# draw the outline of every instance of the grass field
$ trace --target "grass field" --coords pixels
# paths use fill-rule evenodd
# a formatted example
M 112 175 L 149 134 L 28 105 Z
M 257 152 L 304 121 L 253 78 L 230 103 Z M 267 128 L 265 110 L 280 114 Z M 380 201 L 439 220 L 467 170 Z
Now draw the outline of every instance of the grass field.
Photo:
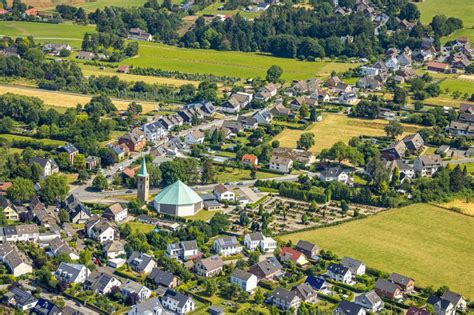
M 32 96 L 40 98 L 44 103 L 53 107 L 74 107 L 79 104 L 85 105 L 92 97 L 84 95 L 45 90 L 30 88 L 15 86 L 10 86 L 0 85 L 0 95 L 8 92 L 28 96 Z M 124 100 L 113 100 L 113 102 L 119 110 L 125 110 L 132 101 Z M 154 110 L 156 103 L 148 102 L 136 101 L 143 106 L 143 111 L 146 112 Z
M 257 53 L 250 53 L 196 49 L 181 48 L 155 43 L 140 43 L 139 56 L 132 58 L 126 59 L 120 63 L 124 64 L 142 67 L 149 67 L 160 68 L 164 70 L 174 70 L 191 73 L 208 73 L 223 76 L 233 76 L 241 78 L 258 77 L 264 78 L 267 70 L 270 66 L 276 64 L 282 67 L 284 71 L 282 78 L 286 80 L 301 79 L 305 79 L 316 76 L 329 76 L 332 70 L 338 72 L 357 67 L 357 64 L 343 63 L 337 63 L 328 61 L 320 62 L 306 62 L 285 58 L 279 58 Z
M 141 6 L 148 1 L 144 0 L 24 0 L 23 3 L 30 5 L 42 10 L 53 9 L 56 5 L 61 4 L 71 5 L 76 7 L 80 7 L 84 8 L 88 12 L 93 11 L 98 8 L 102 9 L 106 6 L 130 7 L 137 6 Z M 12 1 L 8 1 L 9 4 Z
M 302 133 L 311 132 L 315 134 L 315 144 L 310 150 L 315 153 L 320 152 L 322 149 L 329 148 L 338 141 L 348 142 L 353 137 L 364 135 L 369 136 L 385 136 L 384 126 L 388 123 L 386 120 L 367 120 L 354 118 L 350 118 L 344 115 L 334 114 L 325 114 L 322 121 L 315 123 L 305 130 L 299 130 L 285 129 L 272 140 L 279 140 L 281 147 L 296 148 L 296 143 Z M 418 130 L 417 126 L 405 125 L 405 132 L 409 133 Z
M 154 225 L 150 224 L 143 223 L 137 222 L 128 222 L 125 224 L 129 225 L 133 233 L 141 232 L 146 234 L 147 233 L 148 233 L 156 228 Z
M 227 167 L 225 172 L 219 172 L 217 175 L 217 182 L 221 183 L 226 182 L 232 182 L 244 180 L 251 180 L 250 171 L 249 169 L 242 169 L 244 170 L 234 169 L 230 170 Z M 257 174 L 257 179 L 264 179 L 276 177 L 278 176 L 277 174 L 265 172 L 258 171 Z
M 85 76 L 89 76 L 93 75 L 98 76 L 118 76 L 122 80 L 130 82 L 142 81 L 149 84 L 155 84 L 164 85 L 175 86 L 179 87 L 185 84 L 192 84 L 198 86 L 199 82 L 196 81 L 182 80 L 171 78 L 166 78 L 150 76 L 145 76 L 135 75 L 129 74 L 117 73 L 115 69 L 108 68 L 101 70 L 97 67 L 80 64 L 82 71 Z
M 216 214 L 222 212 L 218 210 L 212 211 L 210 211 L 202 209 L 196 214 L 192 216 L 188 216 L 184 218 L 190 220 L 197 220 L 208 221 Z
M 239 10 L 219 10 L 217 9 L 225 4 L 220 1 L 217 2 L 212 4 L 200 11 L 198 13 L 199 16 L 206 15 L 234 15 L 239 14 L 243 17 L 250 19 L 256 18 L 262 14 L 262 11 L 258 12 L 246 12 Z
M 59 146 L 64 145 L 64 141 L 49 139 L 42 139 L 25 136 L 16 135 L 8 134 L 0 134 L 0 138 L 4 138 L 10 141 L 17 140 L 23 140 L 34 141 L 43 143 L 47 145 L 55 145 Z
M 17 21 L 0 21 L 0 35 L 5 35 L 13 37 L 32 35 L 36 42 L 49 42 L 68 43 L 74 47 L 80 47 L 83 37 L 86 32 L 92 33 L 95 32 L 95 26 L 91 25 L 85 26 L 65 23 L 59 24 L 53 24 Z
M 324 249 L 333 251 L 341 257 L 345 255 L 362 260 L 369 266 L 388 272 L 397 272 L 412 277 L 416 280 L 416 285 L 438 287 L 445 284 L 451 289 L 474 299 L 474 287 L 469 279 L 474 278 L 474 270 L 471 265 L 474 258 L 474 219 L 460 214 L 424 204 L 417 204 L 403 208 L 390 210 L 369 218 L 332 227 L 283 236 L 283 240 L 292 240 L 294 244 L 301 239 L 313 242 Z
M 443 92 L 445 91 L 443 90 L 449 89 L 450 93 L 455 92 L 453 91 L 458 91 L 464 94 L 464 93 L 468 93 L 469 95 L 474 93 L 474 81 L 470 80 L 466 80 L 459 78 L 453 79 L 455 78 L 449 78 L 444 80 L 440 83 L 440 87 Z
M 473 202 L 469 200 L 464 200 L 459 199 L 448 202 L 439 205 L 448 208 L 455 208 L 460 209 L 462 213 L 472 216 L 474 216 L 474 202 Z

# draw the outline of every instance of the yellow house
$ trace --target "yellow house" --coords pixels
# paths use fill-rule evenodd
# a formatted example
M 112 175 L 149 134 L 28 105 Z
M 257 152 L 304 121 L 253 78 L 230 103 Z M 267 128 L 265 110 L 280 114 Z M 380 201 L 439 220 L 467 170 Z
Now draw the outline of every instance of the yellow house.
M 7 199 L 3 199 L 1 200 L 0 201 L 0 209 L 3 209 L 3 213 L 6 219 L 12 221 L 19 221 L 19 216 L 16 210 L 15 211 L 15 206 Z

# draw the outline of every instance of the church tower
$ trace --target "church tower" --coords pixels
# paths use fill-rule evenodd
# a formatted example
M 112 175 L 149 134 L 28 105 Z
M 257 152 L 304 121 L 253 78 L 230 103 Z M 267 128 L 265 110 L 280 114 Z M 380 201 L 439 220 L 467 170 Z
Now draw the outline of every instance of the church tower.
M 137 198 L 142 201 L 146 203 L 149 197 L 149 175 L 147 171 L 145 158 L 143 156 L 142 161 L 142 162 L 137 178 Z

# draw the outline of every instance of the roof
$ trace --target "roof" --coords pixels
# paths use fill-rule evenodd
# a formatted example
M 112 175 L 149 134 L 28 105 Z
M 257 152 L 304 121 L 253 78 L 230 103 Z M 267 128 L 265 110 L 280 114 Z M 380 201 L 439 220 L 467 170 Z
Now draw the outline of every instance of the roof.
M 154 199 L 155 202 L 160 204 L 177 205 L 184 205 L 195 204 L 203 201 L 203 199 L 193 190 L 188 186 L 179 180 L 174 183 L 168 186 L 158 193 Z
M 338 306 L 337 309 L 340 313 L 347 314 L 358 314 L 362 308 L 362 306 L 360 306 L 354 303 L 355 302 L 350 302 L 346 300 L 342 300 Z
M 288 253 L 290 255 L 290 259 L 295 262 L 302 256 L 304 256 L 304 254 L 292 248 L 288 247 L 283 247 L 280 252 L 280 256 L 287 256 Z
M 434 305 L 438 304 L 440 309 L 443 310 L 447 310 L 450 306 L 454 306 L 453 305 L 450 301 L 439 297 L 435 295 L 433 295 L 428 298 L 427 303 L 428 304 Z
M 182 241 L 180 244 L 181 247 L 186 251 L 190 250 L 194 250 L 199 249 L 196 241 L 194 240 L 191 240 L 187 241 Z
M 353 272 L 357 270 L 359 267 L 364 265 L 362 261 L 351 258 L 346 256 L 341 260 L 341 265 L 342 265 L 348 268 Z
M 249 269 L 251 273 L 259 271 L 261 271 L 265 276 L 270 275 L 281 270 L 282 266 L 275 257 L 270 257 L 250 267 L 250 269 Z
M 255 155 L 251 154 L 247 154 L 249 153 L 242 155 L 241 161 L 244 162 L 248 161 L 248 163 L 252 164 L 256 164 L 258 160 L 258 159 Z
M 315 292 L 312 286 L 306 283 L 301 283 L 292 289 L 292 291 L 298 295 L 298 296 L 304 300 L 306 300 L 312 296 L 315 295 Z
M 344 275 L 349 271 L 349 268 L 342 266 L 344 265 L 332 263 L 328 266 L 327 270 L 335 274 Z
M 287 154 L 275 154 L 275 153 L 271 156 L 270 163 L 272 164 L 287 165 L 294 160 Z
M 235 268 L 233 274 L 232 272 L 232 277 L 235 278 L 245 281 L 248 281 L 252 276 L 256 276 L 251 273 L 238 268 Z
M 166 291 L 164 297 L 165 298 L 171 299 L 178 302 L 178 305 L 176 305 L 180 308 L 183 308 L 189 299 L 191 299 L 190 297 L 184 294 L 183 294 L 170 289 Z
M 32 313 L 36 314 L 51 315 L 55 315 L 62 314 L 62 310 L 52 302 L 48 300 L 41 298 L 35 306 Z
M 398 288 L 399 289 L 401 288 L 396 284 L 385 279 L 380 278 L 376 280 L 375 287 L 376 288 L 382 291 L 394 294 Z
M 159 297 L 155 297 L 138 304 L 132 307 L 132 310 L 130 313 L 133 311 L 134 314 L 160 314 L 165 315 L 172 314 L 172 313 L 167 311 L 162 305 Z
M 441 297 L 441 298 L 449 301 L 455 305 L 459 304 L 463 298 L 462 296 L 456 293 L 449 291 L 445 291 Z
M 204 258 L 199 261 L 206 270 L 210 271 L 218 269 L 223 267 L 224 263 L 220 257 L 216 255 L 206 258 Z
M 99 292 L 103 292 L 110 282 L 114 280 L 114 279 L 118 281 L 118 279 L 117 279 L 111 275 L 101 272 L 94 272 L 87 278 L 86 283 L 88 287 L 90 287 L 91 290 Z
M 357 297 L 356 296 L 356 301 L 357 301 L 362 298 L 364 298 L 369 301 L 372 305 L 374 305 L 382 301 L 382 300 L 373 289 L 372 291 L 364 293 Z
M 319 290 L 327 283 L 325 279 L 321 276 L 316 276 L 310 275 L 306 278 L 305 282 L 312 286 L 313 288 Z
M 427 311 L 423 309 L 417 308 L 413 306 L 411 306 L 408 310 L 406 314 L 407 315 L 428 315 L 431 314 Z
M 297 297 L 296 293 L 283 288 L 276 288 L 271 295 L 272 300 L 273 299 L 278 298 L 287 302 L 290 303 Z
M 58 166 L 54 160 L 52 159 L 48 159 L 40 157 L 35 157 L 37 156 L 30 158 L 30 165 L 36 163 L 40 165 L 40 167 L 44 168 L 49 162 L 53 168 L 57 168 Z
M 82 270 L 83 268 L 87 268 L 84 265 L 80 264 L 67 263 L 61 262 L 61 263 L 56 271 L 57 275 L 61 277 L 62 277 L 63 274 L 67 274 L 66 277 L 71 280 L 74 281 Z
M 69 154 L 71 154 L 79 151 L 73 144 L 69 143 L 68 143 L 63 146 L 61 146 L 57 149 L 61 152 L 65 152 Z
M 431 68 L 444 69 L 442 70 L 447 69 L 449 68 L 449 65 L 445 63 L 443 63 L 431 61 L 427 63 L 427 67 Z
M 226 192 L 231 191 L 225 186 L 226 185 L 220 184 L 214 187 L 215 192 L 216 191 L 220 194 L 222 194 Z
M 107 252 L 120 252 L 124 251 L 124 244 L 120 241 L 109 241 L 103 245 L 103 249 Z
M 389 280 L 397 284 L 405 286 L 409 284 L 413 279 L 399 274 L 394 272 L 390 275 Z
M 168 271 L 159 269 L 157 268 L 153 268 L 148 278 L 154 281 L 156 284 L 165 286 L 167 287 L 171 285 L 176 277 L 175 276 L 174 274 Z
M 143 156 L 142 161 L 139 171 L 137 175 L 142 177 L 147 176 L 148 176 L 148 174 L 147 170 L 145 156 L 144 158 Z
M 30 293 L 23 290 L 18 287 L 14 286 L 15 287 L 10 287 L 9 292 L 5 293 L 15 298 L 16 303 L 20 305 L 25 305 L 33 303 L 37 301 L 37 299 Z
M 314 244 L 310 242 L 303 240 L 299 240 L 296 245 L 297 250 L 298 249 L 302 249 L 306 251 L 313 251 L 314 249 L 318 249 L 318 247 Z
M 132 267 L 138 270 L 144 270 L 153 259 L 150 255 L 142 253 L 136 251 L 131 254 L 131 255 L 127 261 L 127 265 L 128 264 Z
M 219 244 L 222 247 L 226 247 L 239 245 L 239 244 L 236 237 L 234 236 L 230 237 L 225 237 L 216 239 L 214 242 Z
M 247 234 L 251 241 L 262 241 L 266 238 L 265 237 L 262 232 L 255 232 L 253 233 Z

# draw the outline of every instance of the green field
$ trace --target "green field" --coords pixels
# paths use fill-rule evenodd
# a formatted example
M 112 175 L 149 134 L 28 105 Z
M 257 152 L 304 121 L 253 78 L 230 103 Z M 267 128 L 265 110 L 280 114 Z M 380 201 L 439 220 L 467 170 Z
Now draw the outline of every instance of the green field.
M 443 94 L 446 89 L 449 89 L 450 93 L 455 92 L 453 91 L 458 91 L 462 93 L 474 94 L 474 80 L 451 79 L 450 79 L 446 79 L 441 82 L 440 87 L 442 91 Z
M 127 225 L 129 225 L 132 231 L 132 233 L 135 233 L 140 232 L 145 233 L 145 234 L 150 232 L 156 228 L 154 225 L 150 224 L 143 223 L 139 222 L 128 222 Z
M 246 180 L 251 180 L 250 171 L 249 169 L 245 169 L 241 170 L 237 169 L 233 169 L 229 170 L 229 168 L 226 168 L 226 170 L 217 174 L 217 182 L 221 183 L 224 182 L 232 182 Z M 265 179 L 277 177 L 278 175 L 273 173 L 257 171 L 257 179 Z
M 332 70 L 338 72 L 357 67 L 357 64 L 341 63 L 337 63 L 328 61 L 320 62 L 305 62 L 292 59 L 273 57 L 265 54 L 223 51 L 181 48 L 155 43 L 140 43 L 139 56 L 122 61 L 121 63 L 124 64 L 142 67 L 151 67 L 160 68 L 164 70 L 174 70 L 191 73 L 208 73 L 223 76 L 233 76 L 242 78 L 259 77 L 264 78 L 267 70 L 270 66 L 276 64 L 282 67 L 284 71 L 283 78 L 287 80 L 300 79 L 305 79 L 316 76 L 329 76 Z
M 244 17 L 250 19 L 256 18 L 257 17 L 261 15 L 262 11 L 258 12 L 246 12 L 239 10 L 219 10 L 217 9 L 225 4 L 219 1 L 215 3 L 208 6 L 201 11 L 197 12 L 199 16 L 206 15 L 234 15 L 239 14 Z
M 216 214 L 222 212 L 218 210 L 212 211 L 210 211 L 202 209 L 199 212 L 192 216 L 188 216 L 184 218 L 188 220 L 197 220 L 208 221 Z
M 80 47 L 85 32 L 95 32 L 95 26 L 92 25 L 86 26 L 65 23 L 61 24 L 53 24 L 29 22 L 11 21 L 0 21 L 0 35 L 6 35 L 11 37 L 26 36 L 32 35 L 37 42 L 47 42 L 68 43 L 72 46 L 76 47 Z
M 474 270 L 471 263 L 474 258 L 474 218 L 425 204 L 417 204 L 403 208 L 395 209 L 364 219 L 332 227 L 283 236 L 283 240 L 292 240 L 294 244 L 301 239 L 312 241 L 323 249 L 330 250 L 341 256 L 347 255 L 364 261 L 368 266 L 388 272 L 397 272 L 414 278 L 419 286 L 432 286 L 437 287 L 445 285 L 467 297 L 474 298 L 474 286 L 472 281 L 474 274 Z
M 49 139 L 44 139 L 34 138 L 26 136 L 15 135 L 9 134 L 0 134 L 0 138 L 4 138 L 10 141 L 19 140 L 23 140 L 34 141 L 43 143 L 47 145 L 55 145 L 60 146 L 64 144 L 66 142 L 57 140 Z

